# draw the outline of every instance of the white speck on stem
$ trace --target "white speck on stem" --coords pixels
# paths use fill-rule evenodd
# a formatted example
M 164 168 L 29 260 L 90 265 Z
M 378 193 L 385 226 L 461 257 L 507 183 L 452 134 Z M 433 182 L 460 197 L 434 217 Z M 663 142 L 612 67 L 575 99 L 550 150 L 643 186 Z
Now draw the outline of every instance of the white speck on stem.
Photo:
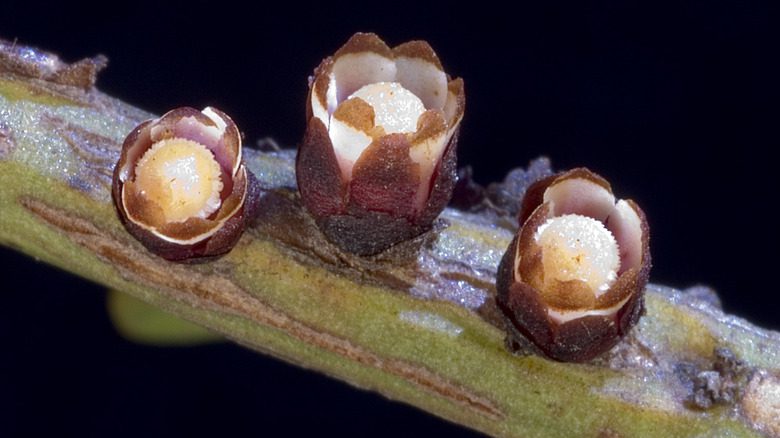
M 441 316 L 433 313 L 418 311 L 402 311 L 399 315 L 399 319 L 403 321 L 427 330 L 433 331 L 445 334 L 452 337 L 458 337 L 464 329 Z

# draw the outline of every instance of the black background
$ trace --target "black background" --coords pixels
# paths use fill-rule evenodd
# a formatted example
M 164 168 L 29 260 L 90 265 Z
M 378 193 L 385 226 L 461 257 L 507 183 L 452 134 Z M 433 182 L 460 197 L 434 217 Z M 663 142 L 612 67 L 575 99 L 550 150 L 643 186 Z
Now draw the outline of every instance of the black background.
M 178 106 L 216 106 L 231 115 L 250 140 L 271 135 L 284 145 L 294 145 L 303 133 L 306 78 L 323 57 L 335 51 L 355 31 L 376 31 L 392 46 L 410 39 L 428 39 L 451 74 L 465 79 L 468 104 L 460 144 L 460 163 L 474 165 L 477 180 L 487 183 L 545 153 L 558 169 L 586 165 L 609 179 L 619 196 L 634 198 L 646 211 L 652 227 L 653 281 L 680 287 L 704 282 L 720 291 L 725 309 L 769 328 L 780 329 L 777 293 L 778 229 L 775 152 L 777 146 L 777 47 L 770 32 L 776 24 L 769 6 L 748 2 L 684 2 L 666 7 L 635 4 L 495 7 L 485 4 L 430 6 L 389 3 L 345 6 L 323 2 L 314 7 L 293 2 L 247 8 L 214 1 L 114 4 L 97 8 L 5 0 L 0 21 L 0 37 L 56 51 L 68 62 L 103 52 L 111 61 L 98 83 L 100 89 L 157 114 Z M 0 312 L 0 436 L 58 432 L 88 436 L 151 436 L 225 431 L 227 435 L 308 434 L 374 436 L 441 434 L 464 437 L 473 433 L 410 408 L 231 345 L 165 350 L 131 345 L 117 336 L 106 318 L 102 288 L 0 248 L 2 302 Z

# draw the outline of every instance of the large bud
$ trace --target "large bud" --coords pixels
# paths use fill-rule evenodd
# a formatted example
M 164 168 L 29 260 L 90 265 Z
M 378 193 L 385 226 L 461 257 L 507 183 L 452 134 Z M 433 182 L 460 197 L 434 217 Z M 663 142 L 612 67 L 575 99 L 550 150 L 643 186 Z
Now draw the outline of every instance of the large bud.
M 456 146 L 458 129 L 465 107 L 463 80 L 450 80 L 433 49 L 425 41 L 411 41 L 391 49 L 375 34 L 357 33 L 332 56 L 324 59 L 311 79 L 307 107 L 307 130 L 298 152 L 296 168 L 299 189 L 304 204 L 328 239 L 347 251 L 363 255 L 375 254 L 397 243 L 426 232 L 449 201 L 456 179 Z

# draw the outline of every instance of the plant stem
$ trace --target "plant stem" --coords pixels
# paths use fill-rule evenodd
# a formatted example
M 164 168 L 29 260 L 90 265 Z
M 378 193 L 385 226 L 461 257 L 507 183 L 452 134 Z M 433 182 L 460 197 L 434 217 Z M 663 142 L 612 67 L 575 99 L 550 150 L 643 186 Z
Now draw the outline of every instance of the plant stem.
M 98 92 L 83 75 L 95 75 L 87 59 L 70 75 L 46 75 L 0 45 L 0 150 L 0 243 L 134 297 L 223 335 L 243 345 L 410 404 L 447 419 L 495 436 L 780 436 L 780 377 L 780 335 L 724 314 L 707 291 L 679 291 L 651 285 L 646 294 L 647 313 L 626 340 L 602 358 L 587 364 L 556 363 L 533 355 L 511 355 L 504 347 L 504 331 L 493 299 L 495 269 L 514 232 L 496 214 L 446 210 L 433 232 L 373 258 L 359 258 L 341 252 L 325 241 L 298 201 L 293 170 L 294 152 L 245 150 L 247 164 L 264 186 L 260 215 L 232 252 L 216 261 L 198 265 L 171 264 L 149 253 L 124 230 L 117 217 L 110 196 L 110 176 L 124 135 L 150 115 Z

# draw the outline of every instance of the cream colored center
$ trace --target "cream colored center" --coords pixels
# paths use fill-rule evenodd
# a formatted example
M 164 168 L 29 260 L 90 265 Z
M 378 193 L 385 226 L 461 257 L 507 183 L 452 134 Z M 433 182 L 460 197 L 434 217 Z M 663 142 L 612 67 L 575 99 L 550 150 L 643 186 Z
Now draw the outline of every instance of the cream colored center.
M 199 143 L 181 138 L 175 138 L 161 141 L 152 146 L 139 161 L 135 170 L 137 187 L 141 194 L 159 206 L 168 222 L 182 222 L 192 217 L 206 218 L 219 208 L 221 203 L 220 194 L 223 187 L 220 168 L 212 152 Z
M 417 128 L 417 121 L 421 114 L 425 111 L 425 107 L 421 100 L 413 93 L 403 87 L 399 82 L 379 82 L 363 86 L 349 97 L 357 97 L 363 100 L 373 107 L 375 114 L 375 124 L 384 128 L 386 134 L 415 132 Z
M 564 282 L 574 280 L 582 281 L 588 284 L 597 296 L 608 290 L 616 278 L 620 263 L 618 246 L 612 233 L 599 221 L 592 218 L 574 214 L 570 214 L 550 219 L 538 228 L 535 234 L 535 240 L 542 248 L 542 261 L 546 282 L 553 280 Z

